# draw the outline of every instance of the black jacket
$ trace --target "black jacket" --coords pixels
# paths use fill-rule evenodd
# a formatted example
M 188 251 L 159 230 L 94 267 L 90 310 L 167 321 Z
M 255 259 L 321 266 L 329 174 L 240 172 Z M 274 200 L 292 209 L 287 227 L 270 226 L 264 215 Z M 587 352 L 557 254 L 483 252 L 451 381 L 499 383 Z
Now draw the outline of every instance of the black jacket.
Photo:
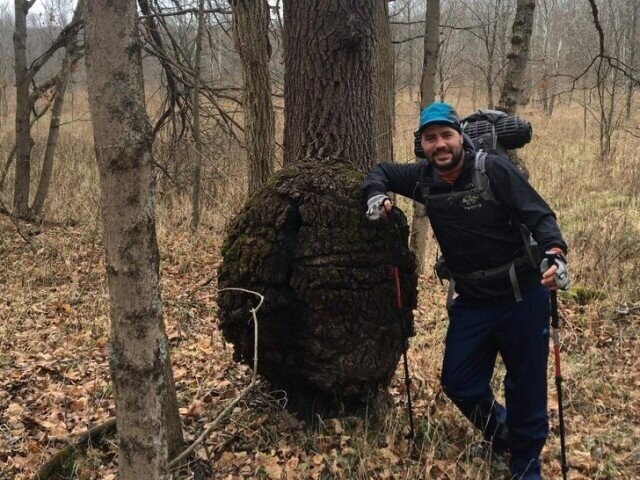
M 489 155 L 486 159 L 486 173 L 495 197 L 499 203 L 488 201 L 480 196 L 471 194 L 458 196 L 438 195 L 447 193 L 473 190 L 473 183 L 475 152 L 467 146 L 461 173 L 452 187 L 442 181 L 436 169 L 425 159 L 409 164 L 381 163 L 376 166 L 365 179 L 363 187 L 366 198 L 391 191 L 413 199 L 424 204 L 427 193 L 426 212 L 447 265 L 452 272 L 462 274 L 493 269 L 524 255 L 524 241 L 517 224 L 521 223 L 529 229 L 542 251 L 559 246 L 566 254 L 567 246 L 559 230 L 554 212 L 511 162 L 505 158 Z M 481 281 L 467 281 L 456 278 L 456 291 L 466 299 L 482 301 L 514 298 L 512 285 L 507 274 L 487 278 Z M 516 271 L 522 292 L 540 283 L 540 274 L 537 266 L 526 264 L 518 266 Z

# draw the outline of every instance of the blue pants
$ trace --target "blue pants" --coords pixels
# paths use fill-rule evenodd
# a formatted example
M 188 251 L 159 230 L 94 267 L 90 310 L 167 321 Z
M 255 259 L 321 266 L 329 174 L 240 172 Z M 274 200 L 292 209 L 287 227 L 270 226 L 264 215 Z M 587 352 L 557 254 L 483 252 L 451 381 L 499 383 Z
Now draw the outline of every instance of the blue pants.
M 519 479 L 535 480 L 540 478 L 540 455 L 548 433 L 547 402 L 547 362 L 549 346 L 549 325 L 550 309 L 548 291 L 541 285 L 525 293 L 521 302 L 508 302 L 493 304 L 481 304 L 466 302 L 460 297 L 456 298 L 449 309 L 450 322 L 447 334 L 441 382 L 444 392 L 473 424 L 481 430 L 486 440 L 492 442 L 495 451 L 509 450 L 511 454 L 510 467 L 512 473 Z M 489 385 L 498 352 L 507 368 L 504 383 L 506 409 L 496 401 Z

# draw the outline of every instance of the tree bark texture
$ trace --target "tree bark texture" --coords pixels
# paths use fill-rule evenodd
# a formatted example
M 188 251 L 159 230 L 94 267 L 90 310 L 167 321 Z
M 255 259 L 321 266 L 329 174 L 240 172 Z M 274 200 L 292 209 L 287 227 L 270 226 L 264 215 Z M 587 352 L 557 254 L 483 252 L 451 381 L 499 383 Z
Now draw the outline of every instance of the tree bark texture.
M 360 188 L 365 172 L 375 163 L 375 73 L 376 43 L 374 14 L 377 0 L 285 1 L 285 166 L 247 204 L 228 229 L 219 274 L 219 287 L 242 287 L 263 293 L 266 301 L 260 310 L 259 373 L 288 393 L 288 407 L 303 413 L 358 409 L 371 395 L 381 399 L 413 327 L 412 311 L 416 304 L 415 262 L 407 247 L 408 229 L 404 215 L 398 215 L 399 226 L 394 222 L 370 222 L 365 218 Z M 221 326 L 224 336 L 234 344 L 234 356 L 251 366 L 253 361 L 253 329 L 247 321 L 248 309 L 255 305 L 254 297 L 235 292 L 221 292 L 219 300 Z M 392 271 L 393 262 L 400 265 L 403 302 L 401 309 L 394 304 L 395 293 Z
M 379 161 L 394 162 L 393 144 L 395 111 L 394 55 L 391 39 L 391 31 L 388 16 L 388 0 L 377 0 L 375 14 L 376 37 L 378 44 L 376 59 L 376 92 L 375 96 L 376 108 L 375 112 L 377 148 L 376 156 Z
M 376 142 L 373 104 L 375 67 L 374 60 L 375 37 L 374 18 L 376 0 L 332 1 L 310 0 L 284 2 L 285 20 L 283 34 L 285 65 L 285 94 L 284 165 L 291 165 L 305 158 L 346 158 L 355 168 L 365 171 L 373 165 L 377 147 Z
M 249 175 L 249 195 L 262 186 L 273 172 L 275 156 L 275 122 L 271 96 L 271 82 L 268 63 L 271 55 L 271 48 L 269 37 L 270 10 L 267 0 L 234 0 L 232 4 L 233 10 L 233 29 L 236 47 L 240 56 L 244 79 L 245 137 Z
M 516 113 L 518 105 L 521 102 L 525 85 L 524 84 L 526 69 L 528 61 L 530 41 L 533 27 L 534 12 L 536 4 L 536 0 L 518 0 L 515 17 L 512 28 L 511 43 L 511 50 L 508 55 L 508 59 L 504 83 L 501 92 L 498 109 L 512 115 Z
M 154 208 L 154 173 L 151 159 L 152 131 L 145 109 L 140 50 L 135 33 L 136 1 L 114 3 L 109 0 L 93 0 L 88 2 L 86 26 L 88 92 L 100 179 L 107 275 L 110 295 L 111 335 L 111 368 L 116 404 L 117 429 L 119 434 L 119 477 L 125 479 L 148 479 L 169 478 L 166 469 L 169 445 L 173 440 L 176 432 L 167 432 L 167 411 L 173 405 L 173 426 L 178 415 L 170 369 L 167 339 L 165 334 L 159 280 L 159 255 L 156 238 Z
M 27 0 L 15 0 L 14 7 L 15 15 L 13 39 L 14 51 L 16 91 L 15 137 L 16 149 L 14 192 L 13 206 L 15 215 L 23 218 L 28 217 L 29 211 L 30 169 L 30 154 L 33 143 L 30 133 L 30 119 L 29 96 L 31 77 L 28 71 L 26 53 L 27 31 L 27 13 L 33 2 Z
M 62 113 L 67 85 L 73 70 L 81 55 L 76 33 L 69 38 L 61 67 L 53 90 L 54 96 L 51 112 L 48 135 L 43 160 L 43 165 L 37 190 L 29 213 L 35 217 L 42 217 L 45 201 L 48 194 L 52 176 L 56 150 L 60 127 L 60 118 Z M 80 0 L 75 7 L 72 22 L 78 21 L 84 16 L 85 0 Z
M 422 109 L 436 100 L 436 79 L 440 38 L 439 32 L 440 14 L 440 0 L 427 0 L 427 6 L 425 22 L 424 53 L 422 76 L 420 88 L 421 92 L 420 108 Z M 424 206 L 418 202 L 413 202 L 413 217 L 410 241 L 411 247 L 416 256 L 418 272 L 422 273 L 424 269 L 428 229 L 428 222 Z

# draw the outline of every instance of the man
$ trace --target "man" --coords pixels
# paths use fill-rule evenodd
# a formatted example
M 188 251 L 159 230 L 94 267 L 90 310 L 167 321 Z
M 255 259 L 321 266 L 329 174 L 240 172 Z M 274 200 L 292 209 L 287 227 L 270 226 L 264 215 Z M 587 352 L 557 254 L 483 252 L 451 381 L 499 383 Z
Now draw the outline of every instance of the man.
M 439 271 L 446 271 L 458 295 L 448 307 L 450 321 L 446 339 L 441 381 L 444 392 L 473 424 L 479 428 L 496 453 L 510 451 L 510 468 L 515 477 L 529 480 L 540 479 L 540 454 L 548 433 L 546 381 L 550 311 L 548 289 L 567 288 L 569 283 L 564 254 L 568 251 L 552 210 L 508 159 L 490 155 L 477 155 L 469 139 L 462 134 L 459 118 L 451 106 L 444 103 L 433 103 L 422 111 L 419 120 L 419 132 L 426 160 L 408 164 L 379 164 L 370 172 L 363 185 L 368 203 L 369 219 L 386 218 L 394 206 L 385 193 L 391 191 L 422 202 L 445 260 Z M 504 381 L 506 409 L 496 401 L 489 386 L 498 352 L 503 359 L 507 372 Z M 545 251 L 545 263 L 532 258 L 532 249 Z M 529 231 L 538 245 L 531 248 Z

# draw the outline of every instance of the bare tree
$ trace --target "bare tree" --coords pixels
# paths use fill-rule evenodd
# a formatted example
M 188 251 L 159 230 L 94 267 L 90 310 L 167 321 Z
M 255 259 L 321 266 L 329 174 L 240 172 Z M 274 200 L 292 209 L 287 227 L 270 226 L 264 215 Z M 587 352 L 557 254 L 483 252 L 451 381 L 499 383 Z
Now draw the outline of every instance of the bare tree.
M 625 37 L 626 41 L 625 49 L 626 57 L 626 63 L 635 71 L 637 71 L 638 51 L 640 39 L 638 37 L 638 24 L 640 13 L 640 4 L 637 2 L 629 2 L 626 7 L 627 9 L 627 17 L 628 21 L 627 30 Z M 634 78 L 627 78 L 626 113 L 627 120 L 631 116 L 633 99 L 635 88 L 638 85 Z
M 29 64 L 27 60 L 27 17 L 29 10 L 33 5 L 34 0 L 15 0 L 15 16 L 13 41 L 14 45 L 16 96 L 15 137 L 16 153 L 14 189 L 14 211 L 20 218 L 31 218 L 29 203 L 30 184 L 31 178 L 31 150 L 34 142 L 31 136 L 32 114 L 35 110 L 36 101 L 59 81 L 59 77 L 55 75 L 36 85 L 36 76 L 58 50 L 74 42 L 78 31 L 82 24 L 80 16 L 76 17 L 76 21 L 71 23 L 61 30 L 50 46 Z M 44 110 L 33 115 L 38 118 L 44 115 Z M 46 108 L 50 106 L 50 101 Z
M 193 120 L 192 124 L 194 147 L 195 147 L 194 164 L 192 176 L 192 212 L 190 225 L 192 232 L 196 231 L 198 227 L 200 219 L 200 206 L 201 176 L 203 158 L 203 147 L 201 134 L 200 117 L 200 95 L 201 73 L 202 47 L 204 32 L 204 0 L 198 0 L 197 25 L 197 31 L 196 35 L 194 77 L 191 99 L 192 104 Z
M 471 20 L 477 28 L 468 28 L 468 32 L 479 41 L 481 48 L 484 52 L 485 58 L 478 58 L 476 49 L 470 46 L 467 50 L 466 62 L 481 71 L 485 81 L 487 92 L 487 107 L 494 108 L 494 89 L 500 75 L 502 75 L 506 60 L 507 34 L 511 12 L 511 0 L 475 0 L 462 2 L 471 16 Z
M 120 453 L 118 466 L 120 478 L 150 479 L 169 478 L 166 467 L 172 444 L 179 436 L 174 429 L 180 425 L 173 381 L 170 372 L 168 344 L 164 328 L 159 279 L 159 255 L 156 238 L 154 208 L 154 172 L 151 158 L 152 130 L 146 113 L 139 45 L 136 40 L 136 6 L 134 0 L 116 4 L 108 0 L 93 0 L 88 2 L 86 35 L 89 102 L 94 130 L 94 141 L 100 179 L 107 275 L 109 284 L 111 312 L 111 369 L 114 386 Z
M 559 24 L 566 25 L 561 15 L 561 10 L 557 0 L 538 0 L 537 16 L 537 27 L 540 47 L 542 78 L 536 82 L 546 116 L 551 116 L 554 109 L 557 97 L 555 94 L 555 87 L 560 67 L 561 54 L 565 45 L 564 36 L 570 30 L 565 28 L 561 30 L 558 27 Z
M 26 51 L 27 25 L 27 13 L 33 4 L 33 0 L 15 0 L 14 7 L 15 18 L 14 47 L 16 91 L 16 120 L 15 118 L 16 163 L 14 189 L 14 211 L 20 218 L 28 215 L 30 181 L 31 170 L 30 163 L 30 153 L 33 141 L 30 135 L 30 110 L 28 102 L 31 78 L 28 74 Z
M 376 105 L 375 119 L 376 123 L 376 136 L 378 149 L 376 153 L 378 159 L 391 162 L 394 160 L 393 143 L 395 116 L 395 91 L 394 68 L 394 57 L 393 46 L 391 42 L 391 31 L 388 16 L 388 0 L 376 0 L 375 21 L 378 46 L 376 60 L 376 94 L 374 98 Z
M 233 0 L 233 29 L 236 47 L 241 59 L 244 79 L 245 141 L 249 170 L 249 195 L 262 186 L 273 172 L 275 156 L 275 122 L 271 96 L 271 82 L 269 70 L 269 61 L 271 54 L 271 45 L 269 39 L 270 10 L 267 0 Z
M 614 137 L 619 131 L 619 127 L 625 111 L 626 102 L 623 95 L 625 87 L 625 79 L 632 81 L 637 84 L 639 80 L 635 75 L 634 70 L 622 60 L 623 56 L 620 47 L 624 45 L 624 37 L 629 29 L 625 26 L 628 19 L 623 8 L 614 0 L 610 0 L 606 9 L 607 16 L 602 18 L 595 0 L 589 0 L 594 25 L 598 34 L 597 52 L 582 76 L 595 65 L 595 88 L 597 102 L 595 106 L 585 103 L 585 108 L 589 110 L 599 127 L 599 137 L 600 157 L 603 161 L 614 151 Z M 603 25 L 603 20 L 606 21 L 607 29 Z
M 509 54 L 506 69 L 505 79 L 502 88 L 498 108 L 499 109 L 511 115 L 515 114 L 518 104 L 522 103 L 524 86 L 525 74 L 529 57 L 529 46 L 533 27 L 533 23 L 536 3 L 535 0 L 518 0 L 516 10 L 515 18 L 512 25 L 511 46 L 511 50 Z
M 421 92 L 420 109 L 424 108 L 435 100 L 436 92 L 436 77 L 438 66 L 438 54 L 440 42 L 440 0 L 427 0 L 427 5 L 425 21 L 424 48 L 424 55 L 422 77 L 420 88 Z M 414 209 L 410 243 L 416 257 L 419 273 L 424 270 L 425 255 L 427 243 L 428 219 L 423 205 L 417 202 L 413 202 Z
M 453 84 L 460 82 L 460 78 L 464 78 L 462 54 L 468 46 L 468 42 L 464 38 L 466 31 L 456 26 L 462 22 L 459 9 L 457 3 L 449 1 L 443 3 L 440 7 L 440 36 L 437 59 L 437 80 L 436 82 L 440 101 L 445 101 L 449 87 Z M 466 87 L 463 92 L 467 93 L 470 88 Z M 474 76 L 472 85 L 475 85 L 475 76 Z
M 60 128 L 60 121 L 68 82 L 72 75 L 73 69 L 84 53 L 77 40 L 77 32 L 69 37 L 65 47 L 65 55 L 59 72 L 54 82 L 52 107 L 47 141 L 43 158 L 43 166 L 35 196 L 29 214 L 34 217 L 38 218 L 42 217 L 46 198 L 48 194 L 52 176 L 55 156 Z M 72 23 L 79 23 L 84 16 L 85 0 L 79 0 L 72 19 Z
M 10 45 L 11 39 L 10 30 L 11 19 L 8 2 L 0 2 L 0 125 L 4 124 L 4 120 L 8 115 L 8 111 L 7 88 L 9 84 L 8 76 L 10 67 L 11 60 L 7 53 L 10 51 Z

